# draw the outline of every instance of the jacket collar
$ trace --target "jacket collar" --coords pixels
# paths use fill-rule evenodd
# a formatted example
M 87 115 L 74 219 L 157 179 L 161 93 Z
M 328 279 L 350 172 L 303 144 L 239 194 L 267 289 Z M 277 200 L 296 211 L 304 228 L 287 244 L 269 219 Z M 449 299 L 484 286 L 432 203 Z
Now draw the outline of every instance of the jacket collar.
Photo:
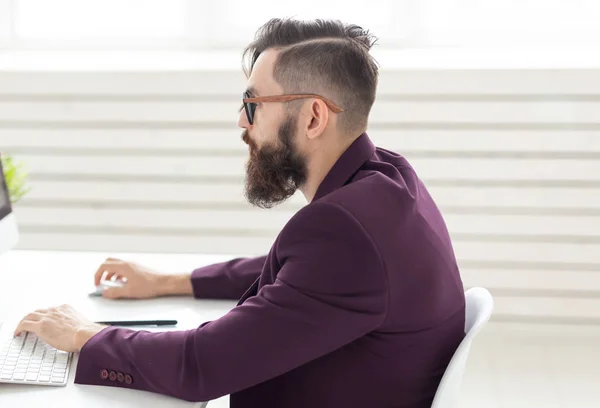
M 321 183 L 313 199 L 315 201 L 343 186 L 375 152 L 375 147 L 366 133 L 362 133 L 346 150 L 338 159 Z

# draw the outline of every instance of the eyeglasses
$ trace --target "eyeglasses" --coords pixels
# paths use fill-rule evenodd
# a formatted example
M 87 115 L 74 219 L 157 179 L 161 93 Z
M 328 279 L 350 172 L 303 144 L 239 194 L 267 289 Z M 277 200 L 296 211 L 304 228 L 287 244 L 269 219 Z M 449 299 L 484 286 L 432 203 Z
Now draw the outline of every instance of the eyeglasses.
M 276 95 L 268 96 L 250 97 L 250 93 L 246 91 L 243 95 L 243 105 L 249 122 L 252 126 L 257 103 L 262 102 L 287 102 L 300 99 L 315 98 L 321 99 L 334 113 L 339 113 L 345 111 L 331 101 L 324 97 L 316 94 L 298 94 Z

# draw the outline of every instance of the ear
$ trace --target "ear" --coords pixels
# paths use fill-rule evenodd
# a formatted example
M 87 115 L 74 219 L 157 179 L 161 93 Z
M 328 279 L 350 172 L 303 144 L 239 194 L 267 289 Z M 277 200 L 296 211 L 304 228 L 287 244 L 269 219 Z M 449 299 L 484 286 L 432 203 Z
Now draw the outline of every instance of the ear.
M 326 104 L 322 100 L 318 99 L 314 99 L 310 104 L 310 110 L 308 114 L 308 125 L 306 130 L 308 139 L 315 139 L 321 135 L 324 131 L 326 127 L 329 120 L 329 116 L 330 112 Z

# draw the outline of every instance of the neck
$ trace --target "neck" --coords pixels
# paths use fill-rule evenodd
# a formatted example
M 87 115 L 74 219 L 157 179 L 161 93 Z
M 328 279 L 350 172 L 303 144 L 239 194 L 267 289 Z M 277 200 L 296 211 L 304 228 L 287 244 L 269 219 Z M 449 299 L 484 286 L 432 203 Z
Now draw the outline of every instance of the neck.
M 319 187 L 339 158 L 352 143 L 353 143 L 354 139 L 342 136 L 341 139 L 348 141 L 345 143 L 338 143 L 334 146 L 316 151 L 307 161 L 308 172 L 306 181 L 300 189 L 309 204 L 314 198 Z

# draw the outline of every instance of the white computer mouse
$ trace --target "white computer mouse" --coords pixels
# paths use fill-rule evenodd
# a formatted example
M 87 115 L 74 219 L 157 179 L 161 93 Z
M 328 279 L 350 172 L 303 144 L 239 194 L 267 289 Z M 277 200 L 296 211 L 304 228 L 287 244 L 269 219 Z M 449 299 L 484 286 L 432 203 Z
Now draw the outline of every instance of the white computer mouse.
M 109 288 L 120 287 L 124 286 L 126 283 L 122 281 L 101 281 L 100 283 L 93 292 L 89 293 L 89 296 L 102 296 L 103 291 Z

